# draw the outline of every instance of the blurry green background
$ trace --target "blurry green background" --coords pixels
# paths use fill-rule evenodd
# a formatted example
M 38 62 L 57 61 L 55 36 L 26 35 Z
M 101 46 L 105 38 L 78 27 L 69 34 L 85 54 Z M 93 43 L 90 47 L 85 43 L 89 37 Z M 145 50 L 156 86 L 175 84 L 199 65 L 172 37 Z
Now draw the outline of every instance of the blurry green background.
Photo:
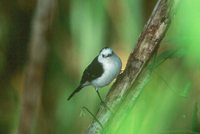
M 132 50 L 156 2 L 155 0 L 58 0 L 56 4 L 56 11 L 48 44 L 48 50 L 47 61 L 45 65 L 44 83 L 42 91 L 42 96 L 39 113 L 39 118 L 35 121 L 34 133 L 41 134 L 82 134 L 86 133 L 88 126 L 93 119 L 89 114 L 81 109 L 83 105 L 87 107 L 95 114 L 100 102 L 95 90 L 91 87 L 87 87 L 69 101 L 67 101 L 67 97 L 76 87 L 79 83 L 80 78 L 84 69 L 97 54 L 102 47 L 108 46 L 113 48 L 122 59 L 124 69 L 129 54 Z M 161 134 L 180 133 L 185 134 L 196 133 L 200 133 L 200 49 L 200 13 L 199 15 L 200 4 L 200 0 L 182 0 L 177 9 L 177 13 L 173 16 L 172 23 L 160 47 L 159 53 L 168 50 L 178 49 L 176 56 L 167 60 L 154 70 L 134 108 L 128 112 L 127 118 L 121 123 L 120 127 L 116 128 L 115 123 L 111 123 L 104 133 L 135 134 Z M 30 40 L 32 19 L 37 1 L 33 0 L 1 0 L 0 3 L 0 134 L 16 134 L 19 122 L 21 99 L 24 86 L 26 68 L 29 59 L 28 46 Z M 110 85 L 100 90 L 103 97 L 108 91 Z

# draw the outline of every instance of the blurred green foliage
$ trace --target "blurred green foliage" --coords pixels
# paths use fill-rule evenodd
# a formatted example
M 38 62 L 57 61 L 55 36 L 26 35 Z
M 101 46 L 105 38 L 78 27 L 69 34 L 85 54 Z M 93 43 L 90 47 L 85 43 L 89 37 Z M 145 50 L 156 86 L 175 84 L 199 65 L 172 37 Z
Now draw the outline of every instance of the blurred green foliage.
M 98 53 L 101 48 L 105 46 L 110 46 L 117 52 L 122 59 L 124 67 L 129 54 L 136 43 L 140 33 L 152 10 L 156 1 L 141 0 L 103 0 L 99 1 L 93 0 L 67 0 L 58 0 L 57 5 L 56 12 L 48 44 L 48 55 L 45 67 L 45 73 L 39 117 L 35 124 L 35 129 L 34 133 L 41 134 L 72 134 L 76 133 L 81 134 L 85 133 L 90 123 L 93 119 L 88 113 L 81 115 L 81 110 L 82 106 L 86 106 L 95 114 L 100 102 L 95 91 L 92 87 L 87 87 L 78 94 L 74 96 L 71 101 L 67 101 L 68 96 L 78 84 L 83 70 Z M 185 134 L 195 132 L 200 132 L 200 115 L 199 111 L 200 85 L 200 44 L 200 16 L 199 12 L 200 4 L 200 0 L 182 0 L 176 14 L 173 17 L 172 23 L 169 29 L 158 53 L 166 52 L 166 50 L 178 50 L 174 56 L 169 58 L 153 70 L 147 84 L 143 87 L 143 91 L 131 111 L 127 111 L 125 120 L 118 120 L 120 127 L 116 126 L 115 122 L 110 124 L 104 133 L 143 134 L 160 134 L 181 133 Z M 19 113 L 27 63 L 29 50 L 28 45 L 31 34 L 30 30 L 32 19 L 35 9 L 36 1 L 33 0 L 29 1 L 23 0 L 11 1 L 1 0 L 0 5 L 0 134 L 16 134 L 19 121 Z M 103 96 L 108 92 L 109 86 L 104 88 L 100 91 Z M 166 57 L 165 53 L 161 59 Z

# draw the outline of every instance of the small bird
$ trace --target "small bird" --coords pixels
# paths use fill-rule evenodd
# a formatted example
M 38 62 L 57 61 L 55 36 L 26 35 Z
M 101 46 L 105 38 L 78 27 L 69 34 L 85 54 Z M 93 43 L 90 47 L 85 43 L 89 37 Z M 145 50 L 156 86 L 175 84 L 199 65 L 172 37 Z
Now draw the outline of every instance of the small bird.
M 98 95 L 101 101 L 102 102 L 103 102 L 98 90 L 103 87 L 107 85 L 113 81 L 119 74 L 121 70 L 122 64 L 121 60 L 114 52 L 111 48 L 107 47 L 104 47 L 99 53 L 99 55 L 94 58 L 94 59 L 87 67 L 84 71 L 79 85 L 72 93 L 68 98 L 69 101 L 73 95 L 78 92 L 83 88 L 91 85 L 95 88 Z

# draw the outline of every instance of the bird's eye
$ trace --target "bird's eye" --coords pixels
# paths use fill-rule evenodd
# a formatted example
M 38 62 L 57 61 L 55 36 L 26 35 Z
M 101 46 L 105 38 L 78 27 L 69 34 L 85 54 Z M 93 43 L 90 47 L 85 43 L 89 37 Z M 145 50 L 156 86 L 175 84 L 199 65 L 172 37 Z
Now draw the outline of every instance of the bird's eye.
M 104 58 L 105 56 L 103 53 L 102 57 Z

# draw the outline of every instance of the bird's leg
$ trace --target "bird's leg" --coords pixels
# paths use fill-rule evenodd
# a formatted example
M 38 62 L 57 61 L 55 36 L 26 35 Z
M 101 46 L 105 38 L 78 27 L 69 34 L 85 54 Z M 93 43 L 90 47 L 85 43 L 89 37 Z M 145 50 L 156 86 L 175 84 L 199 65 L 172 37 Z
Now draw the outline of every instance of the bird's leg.
M 105 104 L 105 103 L 102 98 L 97 88 L 96 91 L 98 95 L 98 97 L 99 97 L 101 102 Z
M 101 97 L 100 93 L 99 92 L 97 87 L 96 90 L 96 91 L 99 97 L 101 102 L 105 107 L 106 108 L 110 111 L 112 111 L 110 109 L 106 104 Z

